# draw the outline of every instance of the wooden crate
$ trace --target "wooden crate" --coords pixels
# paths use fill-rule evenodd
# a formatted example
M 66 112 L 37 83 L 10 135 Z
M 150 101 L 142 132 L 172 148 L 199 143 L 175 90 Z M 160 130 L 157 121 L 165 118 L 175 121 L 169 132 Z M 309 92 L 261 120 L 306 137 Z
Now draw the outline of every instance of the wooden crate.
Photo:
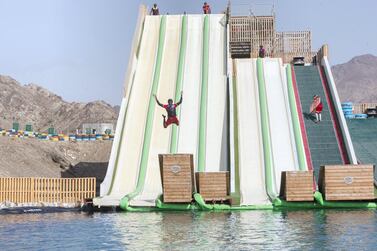
M 361 200 L 374 200 L 374 165 L 328 165 L 326 166 L 321 166 L 319 176 L 319 183 L 318 181 L 319 189 L 327 201 L 338 201 Z
M 182 202 L 190 203 L 192 200 L 192 194 L 195 189 L 194 177 L 193 158 L 193 154 L 160 154 L 159 157 L 161 177 L 163 189 L 163 202 L 168 203 L 184 203 Z
M 196 182 L 198 191 L 201 195 L 205 201 L 224 201 L 229 199 L 230 187 L 229 172 L 196 172 Z
M 281 177 L 281 181 L 280 196 L 287 201 L 314 201 L 313 192 L 313 171 L 283 171 Z

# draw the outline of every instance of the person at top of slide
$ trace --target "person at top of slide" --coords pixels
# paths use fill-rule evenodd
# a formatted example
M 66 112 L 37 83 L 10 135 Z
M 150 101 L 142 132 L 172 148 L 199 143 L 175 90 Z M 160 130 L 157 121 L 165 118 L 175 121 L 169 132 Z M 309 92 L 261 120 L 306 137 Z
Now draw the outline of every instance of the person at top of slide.
M 159 7 L 158 9 L 156 2 L 151 9 L 150 14 L 151 15 L 159 15 Z
M 202 8 L 203 8 L 204 15 L 205 14 L 211 14 L 211 9 L 209 4 L 206 3 L 208 2 L 204 2 L 204 4 Z
M 264 58 L 265 56 L 265 50 L 262 44 L 261 46 L 260 44 L 259 55 L 260 58 Z
M 323 105 L 319 96 L 314 94 L 312 103 L 310 107 L 310 112 L 311 114 L 315 113 L 316 119 L 315 123 L 317 123 L 321 121 L 322 120 L 321 115 L 321 113 L 323 109 Z
M 183 91 L 181 91 L 181 97 L 179 101 L 175 104 L 173 104 L 173 100 L 172 99 L 168 99 L 168 104 L 164 104 L 160 103 L 156 95 L 154 95 L 156 101 L 158 105 L 162 107 L 166 110 L 168 117 L 167 121 L 166 118 L 166 116 L 165 115 L 161 115 L 163 116 L 163 124 L 164 128 L 166 128 L 170 125 L 173 124 L 177 124 L 175 125 L 179 126 L 179 121 L 177 117 L 176 111 L 176 107 L 177 107 L 182 103 L 183 95 Z

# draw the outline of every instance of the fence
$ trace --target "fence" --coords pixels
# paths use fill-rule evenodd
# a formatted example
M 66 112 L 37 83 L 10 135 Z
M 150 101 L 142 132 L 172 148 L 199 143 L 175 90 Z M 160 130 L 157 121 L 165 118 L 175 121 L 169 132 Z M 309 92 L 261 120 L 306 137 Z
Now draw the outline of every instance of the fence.
M 234 17 L 230 18 L 230 43 L 239 43 L 246 42 L 250 43 L 251 47 L 251 57 L 257 57 L 258 55 L 259 46 L 263 45 L 266 51 L 266 56 L 272 56 L 275 47 L 274 43 L 275 39 L 275 16 L 242 16 L 238 17 Z
M 375 108 L 377 107 L 377 103 L 362 103 L 360 104 L 353 104 L 353 113 L 356 114 L 361 114 L 366 112 L 366 109 L 371 108 Z
M 276 32 L 274 57 L 279 57 L 283 58 L 283 62 L 287 63 L 292 61 L 293 57 L 298 57 L 300 56 L 305 57 L 305 62 L 311 62 L 313 57 L 317 53 L 312 52 L 311 41 L 311 31 L 296 31 L 294 32 Z
M 230 43 L 231 47 L 236 47 L 240 44 L 249 44 L 251 57 L 258 57 L 259 45 L 263 45 L 267 57 L 281 57 L 284 63 L 290 63 L 294 57 L 304 57 L 307 63 L 312 62 L 312 58 L 317 54 L 312 51 L 311 31 L 280 32 L 275 32 L 275 15 L 267 16 L 255 16 L 251 15 L 249 16 L 232 16 L 229 21 L 230 23 Z
M 96 178 L 44 178 L 22 177 L 0 177 L 0 202 L 4 202 L 7 201 L 15 203 L 75 203 L 82 202 L 88 198 L 94 198 L 96 194 Z

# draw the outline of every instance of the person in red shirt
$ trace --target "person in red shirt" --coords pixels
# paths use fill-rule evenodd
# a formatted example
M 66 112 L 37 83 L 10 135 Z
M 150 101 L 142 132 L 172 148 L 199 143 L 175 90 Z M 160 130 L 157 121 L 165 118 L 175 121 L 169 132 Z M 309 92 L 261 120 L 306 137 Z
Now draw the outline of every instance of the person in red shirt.
M 321 113 L 323 109 L 323 105 L 319 96 L 318 95 L 314 95 L 313 97 L 313 101 L 310 108 L 310 112 L 311 114 L 315 113 L 316 119 L 315 123 L 317 123 L 321 121 L 322 120 L 321 115 Z
M 204 2 L 203 9 L 204 14 L 211 14 L 211 9 L 209 4 L 206 3 L 208 2 Z
M 170 125 L 173 124 L 177 124 L 175 125 L 179 126 L 179 121 L 177 117 L 176 110 L 176 109 L 182 102 L 183 96 L 183 92 L 181 92 L 181 97 L 179 101 L 175 104 L 173 104 L 173 100 L 172 99 L 168 99 L 168 104 L 164 104 L 160 103 L 156 95 L 154 95 L 156 101 L 158 105 L 165 109 L 167 113 L 168 117 L 167 121 L 165 115 L 161 115 L 163 116 L 163 124 L 164 128 L 166 128 Z

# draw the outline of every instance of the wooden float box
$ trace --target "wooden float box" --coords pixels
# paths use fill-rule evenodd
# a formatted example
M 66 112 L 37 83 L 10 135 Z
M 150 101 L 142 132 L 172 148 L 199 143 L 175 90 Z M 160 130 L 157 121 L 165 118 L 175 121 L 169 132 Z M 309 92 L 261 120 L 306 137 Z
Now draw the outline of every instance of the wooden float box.
M 198 191 L 201 195 L 205 201 L 225 201 L 229 199 L 230 187 L 229 172 L 225 171 L 226 172 L 196 172 L 196 183 Z
M 320 167 L 318 187 L 320 191 L 323 195 L 325 200 L 332 201 L 342 201 L 365 200 L 375 200 L 374 189 L 374 165 L 326 165 Z
M 313 171 L 283 171 L 281 177 L 280 196 L 287 201 L 314 201 L 313 190 Z
M 159 157 L 160 168 L 163 191 L 163 202 L 168 203 L 190 203 L 192 200 L 192 195 L 195 189 L 194 177 L 193 158 L 193 154 L 160 154 Z

